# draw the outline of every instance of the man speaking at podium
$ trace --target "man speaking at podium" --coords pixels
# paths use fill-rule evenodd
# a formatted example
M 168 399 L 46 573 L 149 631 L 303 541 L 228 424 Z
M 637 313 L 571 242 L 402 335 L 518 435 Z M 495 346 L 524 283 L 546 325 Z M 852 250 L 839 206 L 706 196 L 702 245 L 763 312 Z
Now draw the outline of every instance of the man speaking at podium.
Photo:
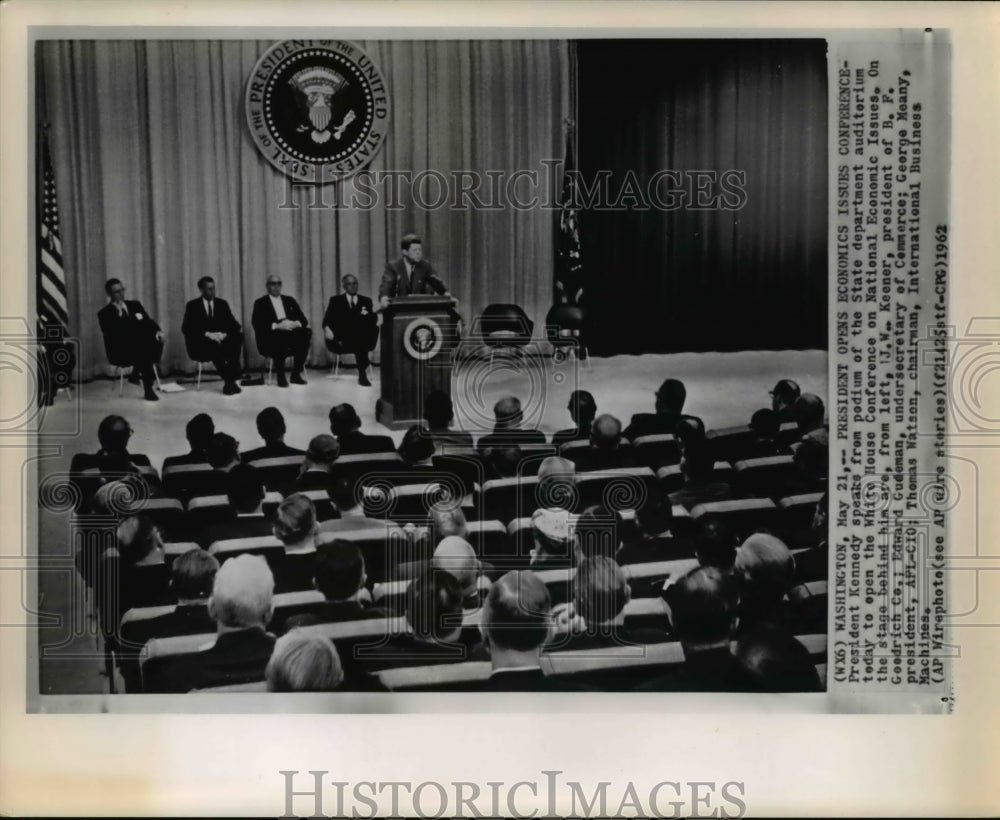
M 446 297 L 451 295 L 428 261 L 423 259 L 421 238 L 413 234 L 407 234 L 401 239 L 402 257 L 387 264 L 379 288 L 380 305 L 387 308 L 389 299 L 414 294 L 427 294 L 432 292 Z

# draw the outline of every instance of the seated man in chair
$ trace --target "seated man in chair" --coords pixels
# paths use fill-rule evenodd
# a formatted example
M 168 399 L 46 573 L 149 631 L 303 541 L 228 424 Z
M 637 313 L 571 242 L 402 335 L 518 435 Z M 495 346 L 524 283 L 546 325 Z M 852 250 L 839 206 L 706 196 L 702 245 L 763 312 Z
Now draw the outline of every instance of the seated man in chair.
M 302 375 L 310 345 L 311 333 L 308 327 L 308 320 L 295 298 L 281 294 L 282 284 L 280 277 L 272 274 L 267 277 L 267 294 L 257 299 L 254 303 L 252 314 L 252 324 L 260 353 L 274 360 L 278 387 L 287 387 L 289 382 L 302 385 L 307 384 Z M 294 357 L 293 372 L 289 381 L 285 376 L 285 359 L 288 355 Z
M 97 313 L 108 357 L 111 363 L 118 367 L 135 367 L 130 381 L 137 382 L 141 378 L 145 393 L 145 399 L 149 401 L 159 401 L 153 387 L 155 378 L 154 367 L 162 355 L 164 335 L 159 326 L 139 301 L 124 299 L 125 287 L 119 279 L 113 278 L 106 282 L 105 289 L 111 301 Z
M 331 297 L 322 323 L 327 348 L 332 352 L 339 354 L 351 353 L 355 355 L 360 386 L 370 386 L 367 371 L 369 364 L 369 352 L 374 348 L 378 335 L 377 319 L 370 297 L 358 295 L 358 280 L 353 274 L 347 274 L 342 279 L 344 293 Z
M 234 316 L 227 301 L 215 297 L 215 283 L 213 277 L 205 276 L 197 281 L 201 296 L 186 303 L 182 327 L 188 354 L 197 362 L 211 361 L 224 381 L 223 394 L 228 395 L 239 394 L 241 390 L 236 381 L 241 377 L 240 357 L 242 352 L 243 336 L 241 325 Z

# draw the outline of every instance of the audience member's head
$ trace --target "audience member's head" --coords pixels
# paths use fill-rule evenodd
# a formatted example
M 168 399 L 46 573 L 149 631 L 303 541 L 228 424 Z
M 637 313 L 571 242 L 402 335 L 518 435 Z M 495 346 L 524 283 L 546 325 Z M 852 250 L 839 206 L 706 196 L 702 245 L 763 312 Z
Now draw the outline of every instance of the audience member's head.
M 576 561 L 576 546 L 573 528 L 574 516 L 564 509 L 548 508 L 536 509 L 532 516 L 532 531 L 535 548 L 531 555 L 531 565 L 539 565 L 561 563 L 568 565 Z
M 203 549 L 194 548 L 177 557 L 172 563 L 170 586 L 173 593 L 179 602 L 207 601 L 213 592 L 214 579 L 220 567 L 216 558 Z
M 645 495 L 635 510 L 635 520 L 637 528 L 644 537 L 654 537 L 670 533 L 670 529 L 673 522 L 673 509 L 668 495 L 660 491 L 654 489 Z
M 274 529 L 275 537 L 282 541 L 286 546 L 292 546 L 306 542 L 315 536 L 318 530 L 315 506 L 310 498 L 301 493 L 294 493 L 285 498 L 278 507 L 275 518 Z
M 459 536 L 446 536 L 440 541 L 435 549 L 432 561 L 432 569 L 449 572 L 458 582 L 465 596 L 475 591 L 480 574 L 480 565 L 474 549 L 468 541 Z
M 414 636 L 423 641 L 434 642 L 453 640 L 461 629 L 463 606 L 463 591 L 455 577 L 448 572 L 427 569 L 411 582 L 406 591 L 405 600 L 405 616 Z
M 331 467 L 340 454 L 340 446 L 338 442 L 331 434 L 320 434 L 310 440 L 304 459 L 303 470 L 317 470 L 330 471 Z
M 495 429 L 500 430 L 509 430 L 519 428 L 523 418 L 521 403 L 519 399 L 513 396 L 509 396 L 499 400 L 494 406 L 495 425 Z
M 657 415 L 678 417 L 682 412 L 686 398 L 686 387 L 680 380 L 669 378 L 664 381 L 656 392 L 656 400 L 655 405 Z
M 590 443 L 595 448 L 603 450 L 613 450 L 619 447 L 621 440 L 622 425 L 618 419 L 609 414 L 602 414 L 594 420 L 591 430 Z
M 424 401 L 423 416 L 430 430 L 447 430 L 454 417 L 453 403 L 449 395 L 443 391 L 436 390 L 429 393 Z
M 537 656 L 539 648 L 547 641 L 552 630 L 550 597 L 546 586 L 534 572 L 521 570 L 508 572 L 493 585 L 485 602 L 480 630 L 486 645 L 490 652 L 494 669 L 504 664 L 507 658 L 523 655 Z
M 209 601 L 209 613 L 216 621 L 221 630 L 234 630 L 256 627 L 263 628 L 270 621 L 273 610 L 274 577 L 265 559 L 260 556 L 242 554 L 226 560 L 216 573 L 212 595 Z
M 582 511 L 576 521 L 573 530 L 576 551 L 580 558 L 613 557 L 620 546 L 618 519 L 612 512 L 602 505 L 591 505 Z
M 793 413 L 796 424 L 803 434 L 813 431 L 823 426 L 825 409 L 822 400 L 814 394 L 805 393 L 799 396 L 793 405 Z
M 606 557 L 588 557 L 579 564 L 573 581 L 575 612 L 591 627 L 614 622 L 622 612 L 631 595 L 625 574 L 614 560 Z
M 331 408 L 329 415 L 330 425 L 333 435 L 339 437 L 359 429 L 361 426 L 361 421 L 357 413 L 352 405 L 346 403 L 342 403 Z
M 421 425 L 413 425 L 405 433 L 397 452 L 404 463 L 410 466 L 423 465 L 429 465 L 435 452 L 435 446 L 433 438 Z
M 590 427 L 597 414 L 597 407 L 593 396 L 590 392 L 582 390 L 576 390 L 571 393 L 568 406 L 571 417 L 578 428 L 583 429 Z
M 738 641 L 735 654 L 748 687 L 751 691 L 768 692 L 822 692 L 822 686 L 815 666 L 805 646 L 784 630 L 772 628 L 756 629 L 748 636 Z
M 97 433 L 99 442 L 102 450 L 109 454 L 119 454 L 126 453 L 129 440 L 132 434 L 131 427 L 125 418 L 119 415 L 108 415 L 100 422 Z
M 523 453 L 518 445 L 511 443 L 487 448 L 484 454 L 485 461 L 493 476 L 497 478 L 511 478 L 516 477 L 523 457 Z
M 324 637 L 315 636 L 293 629 L 275 642 L 272 654 L 265 671 L 268 692 L 319 692 L 335 690 L 344 681 L 344 674 L 338 653 L 332 641 Z
M 427 528 L 428 537 L 432 546 L 436 546 L 443 538 L 454 536 L 464 538 L 467 534 L 467 522 L 461 507 L 447 504 L 435 504 L 429 509 Z
M 706 442 L 701 445 L 686 447 L 681 465 L 683 473 L 688 481 L 706 482 L 712 480 L 714 473 L 714 457 Z
M 366 581 L 365 565 L 362 554 L 356 544 L 342 539 L 336 539 L 321 549 L 315 561 L 314 578 L 314 585 L 327 601 L 337 602 L 352 600 L 364 586 Z
M 349 475 L 335 475 L 328 485 L 327 491 L 337 510 L 343 512 L 357 508 L 361 506 L 361 499 L 358 494 L 358 484 L 355 478 Z
M 828 492 L 824 492 L 816 507 L 812 522 L 812 528 L 826 530 L 828 526 L 829 498 Z
M 670 609 L 670 619 L 673 629 L 687 653 L 703 649 L 727 647 L 735 625 L 739 598 L 737 586 L 733 577 L 714 567 L 700 567 L 688 572 L 665 590 L 664 597 Z
M 702 567 L 714 567 L 724 572 L 730 572 L 734 566 L 738 544 L 738 539 L 723 519 L 716 516 L 705 516 L 696 523 L 694 531 L 694 542 L 696 558 Z
M 776 438 L 780 429 L 780 419 L 778 415 L 774 410 L 763 408 L 753 413 L 749 425 L 757 437 L 757 438 L 762 439 L 772 440 Z
M 192 452 L 206 454 L 215 431 L 213 419 L 206 413 L 199 413 L 189 420 L 186 426 L 186 437 Z
M 150 517 L 146 515 L 135 515 L 123 519 L 119 524 L 117 530 L 117 539 L 119 555 L 126 565 L 136 565 L 146 562 L 154 556 L 157 551 L 162 549 L 162 541 L 159 531 Z
M 800 396 L 800 386 L 795 382 L 788 379 L 784 379 L 777 382 L 774 387 L 770 392 L 772 403 L 772 408 L 775 412 L 779 412 L 787 407 L 791 407 Z
M 678 443 L 679 449 L 683 452 L 690 448 L 702 445 L 706 440 L 706 435 L 704 422 L 700 418 L 693 416 L 685 416 L 679 420 L 674 429 L 674 434 Z
M 762 533 L 755 533 L 745 540 L 737 551 L 735 563 L 735 572 L 740 581 L 742 597 L 756 602 L 773 603 L 781 600 L 792 584 L 795 567 L 794 559 L 788 547 L 779 539 L 773 535 Z
M 536 491 L 539 507 L 556 507 L 572 511 L 576 507 L 577 499 L 577 491 L 575 481 L 576 465 L 568 459 L 558 456 L 549 456 L 543 460 L 539 466 L 537 475 L 538 481 Z
M 235 438 L 225 433 L 216 433 L 212 436 L 208 449 L 208 462 L 214 469 L 227 471 L 239 463 L 239 454 L 238 443 Z
M 280 443 L 286 433 L 286 425 L 284 417 L 278 408 L 270 406 L 260 411 L 256 418 L 256 425 L 258 433 L 266 444 Z
M 258 511 L 265 497 L 265 487 L 261 473 L 257 468 L 247 464 L 238 464 L 231 469 L 227 476 L 227 495 L 229 504 L 237 514 L 250 514 Z

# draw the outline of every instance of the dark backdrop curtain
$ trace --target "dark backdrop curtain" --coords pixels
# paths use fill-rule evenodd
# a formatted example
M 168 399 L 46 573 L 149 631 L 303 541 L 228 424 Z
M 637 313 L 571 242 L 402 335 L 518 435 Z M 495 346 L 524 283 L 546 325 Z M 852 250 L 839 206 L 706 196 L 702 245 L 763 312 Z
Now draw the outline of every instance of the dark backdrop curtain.
M 328 362 L 319 326 L 327 300 L 339 291 L 340 276 L 351 271 L 360 278 L 362 293 L 375 294 L 386 259 L 398 257 L 400 236 L 412 230 L 423 235 L 427 254 L 458 300 L 467 321 L 491 301 L 517 301 L 539 323 L 550 305 L 553 250 L 552 212 L 540 209 L 463 210 L 418 208 L 407 185 L 401 188 L 401 210 L 388 209 L 383 199 L 372 211 L 324 207 L 347 199 L 346 190 L 292 193 L 285 179 L 258 153 L 249 135 L 242 103 L 246 78 L 271 41 L 43 41 L 38 44 L 39 121 L 48 121 L 61 213 L 71 332 L 81 339 L 81 376 L 109 371 L 94 314 L 106 301 L 103 285 L 113 275 L 126 281 L 129 298 L 139 298 L 167 331 L 164 370 L 192 370 L 179 329 L 185 301 L 197 295 L 196 279 L 209 274 L 243 321 L 251 363 L 260 363 L 249 326 L 250 309 L 270 272 L 282 275 L 285 293 L 297 297 L 315 327 L 311 363 Z M 382 41 L 359 43 L 378 64 L 391 91 L 390 133 L 371 170 L 436 171 L 543 170 L 542 160 L 562 157 L 562 122 L 569 112 L 568 43 L 552 41 Z
M 634 41 L 581 41 L 578 45 L 579 158 L 584 180 L 594 179 L 600 170 L 611 170 L 610 191 L 619 191 L 631 169 L 642 186 L 661 168 L 683 172 L 740 170 L 745 172 L 746 204 L 739 210 L 710 209 L 584 210 L 580 219 L 591 349 L 603 354 L 750 349 L 825 348 L 827 341 L 827 95 L 825 42 L 816 40 Z M 665 182 L 660 197 L 667 200 Z

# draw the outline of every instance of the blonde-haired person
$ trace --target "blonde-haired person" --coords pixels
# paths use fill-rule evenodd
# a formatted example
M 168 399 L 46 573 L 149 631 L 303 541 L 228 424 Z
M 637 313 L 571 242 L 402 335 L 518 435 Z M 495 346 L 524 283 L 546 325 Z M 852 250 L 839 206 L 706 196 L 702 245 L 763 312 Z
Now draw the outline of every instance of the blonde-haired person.
M 293 630 L 277 640 L 265 672 L 268 692 L 315 692 L 336 690 L 343 682 L 345 676 L 337 650 L 329 639 L 308 635 L 299 630 Z

